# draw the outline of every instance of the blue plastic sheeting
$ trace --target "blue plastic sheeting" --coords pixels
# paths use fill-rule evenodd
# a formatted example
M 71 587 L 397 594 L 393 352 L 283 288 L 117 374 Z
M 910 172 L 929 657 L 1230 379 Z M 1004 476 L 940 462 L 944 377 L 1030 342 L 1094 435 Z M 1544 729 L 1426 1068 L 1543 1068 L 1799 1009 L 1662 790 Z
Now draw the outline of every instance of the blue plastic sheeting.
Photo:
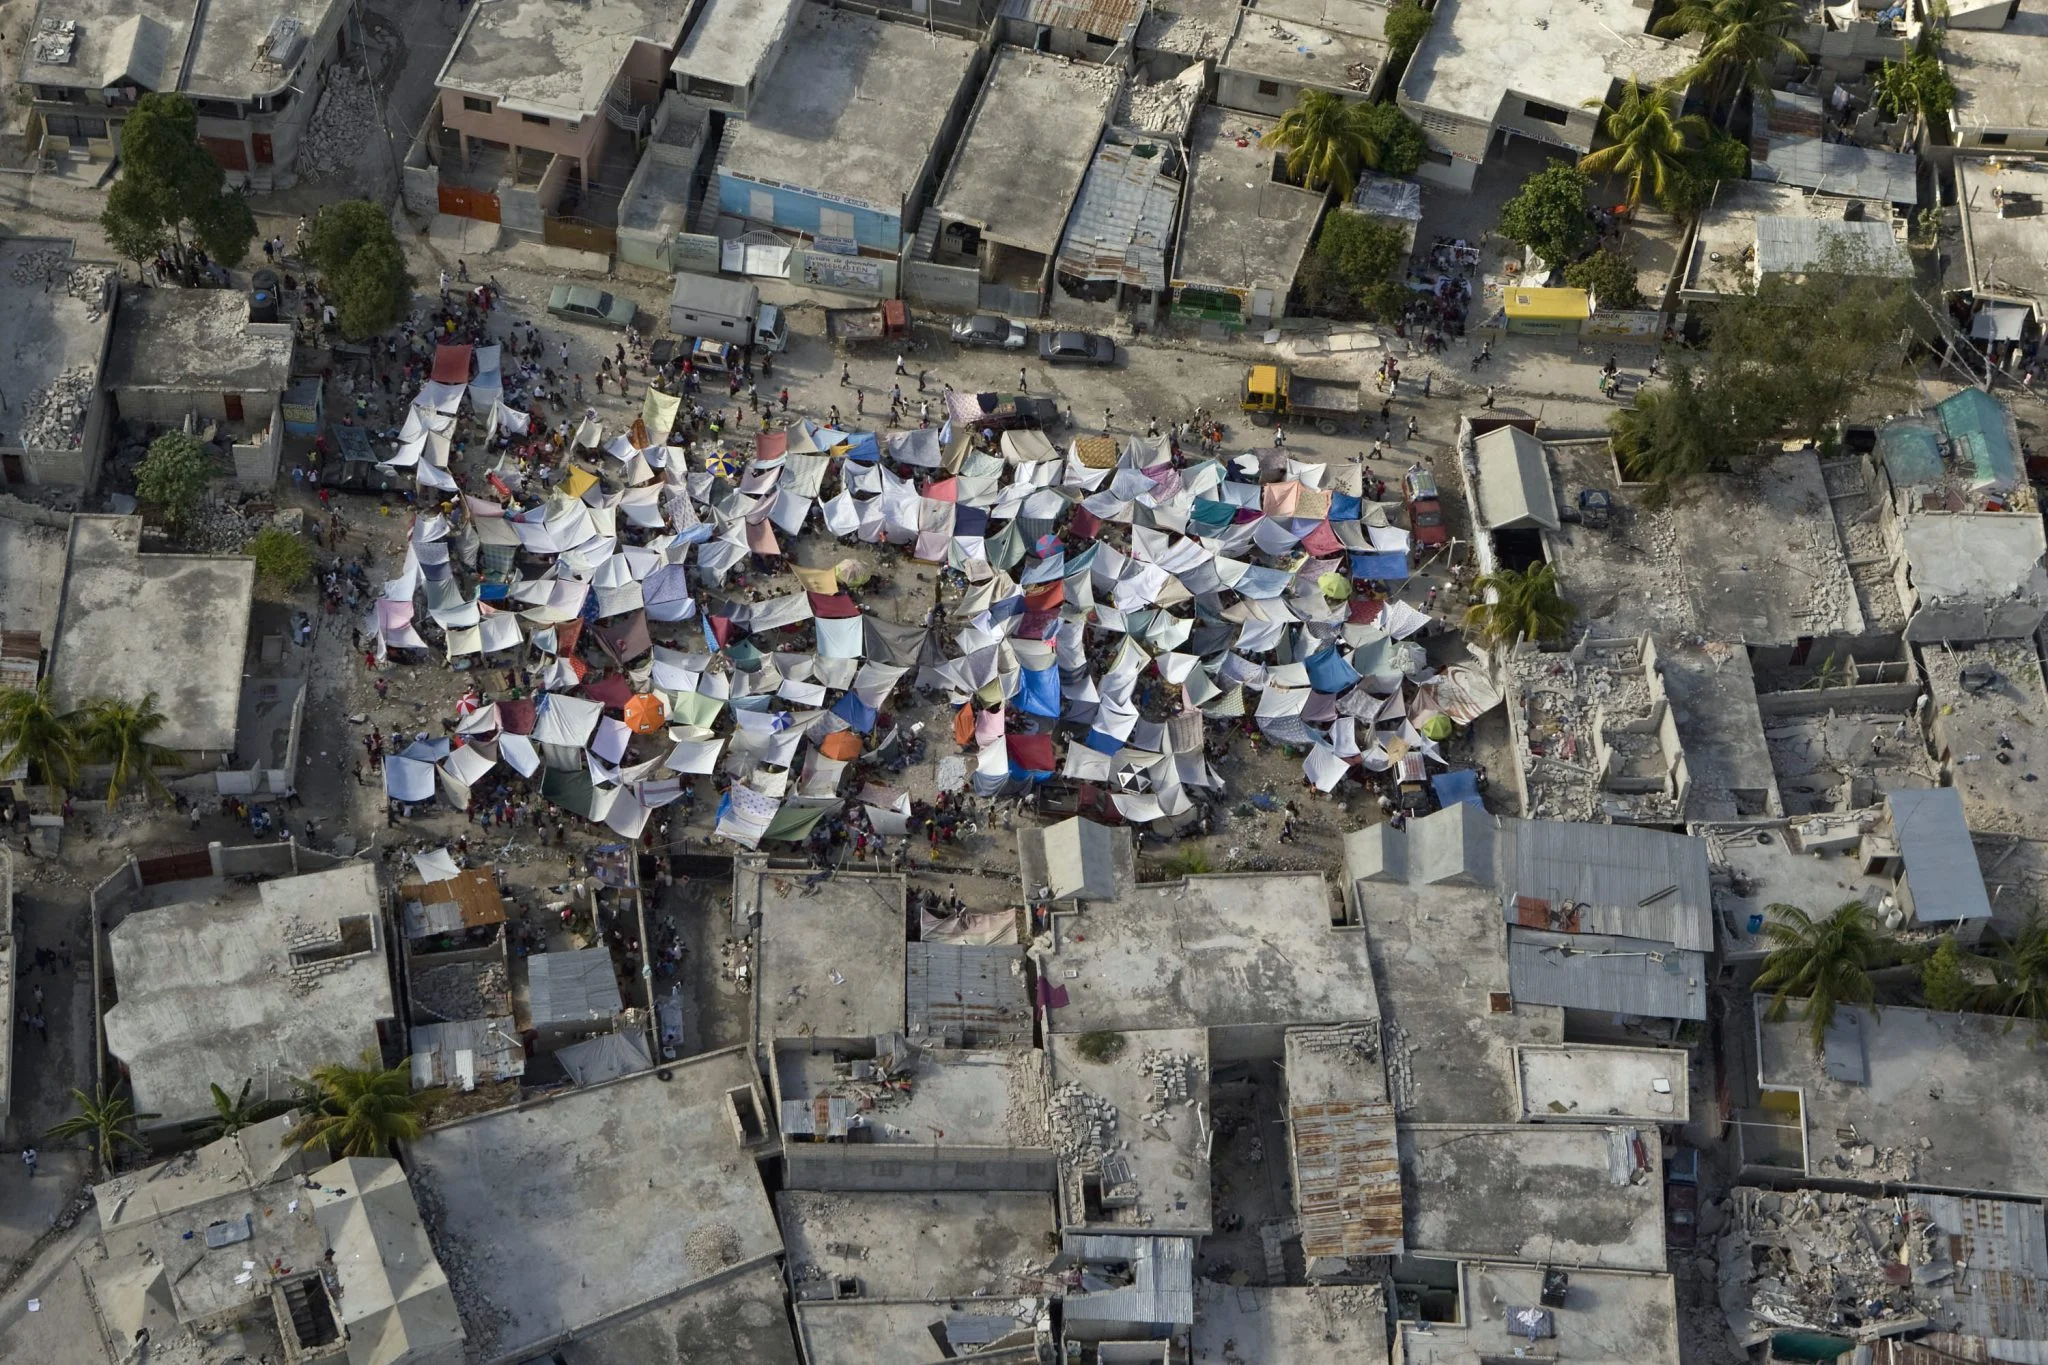
M 1335 646 L 1326 646 L 1304 661 L 1314 691 L 1333 695 L 1344 692 L 1359 681 L 1360 675 L 1354 670 Z
M 1025 609 L 1025 598 L 1020 593 L 994 602 L 989 609 L 992 622 L 1000 622 L 1022 615 Z
M 1113 755 L 1121 750 L 1125 745 L 1125 741 L 1097 729 L 1091 729 L 1084 742 L 1088 748 L 1094 751 Z
M 878 718 L 877 708 L 865 704 L 855 693 L 848 692 L 832 707 L 832 714 L 844 721 L 857 733 L 868 734 L 873 730 Z
M 1030 586 L 1062 579 L 1066 576 L 1064 553 L 1056 553 L 1052 556 L 1036 561 L 1028 566 L 1019 580 L 1020 586 Z
M 1022 670 L 1019 689 L 1011 702 L 1016 708 L 1033 715 L 1055 719 L 1059 717 L 1061 709 L 1061 685 L 1057 666 L 1038 670 Z
M 1360 519 L 1362 514 L 1362 501 L 1358 496 L 1340 493 L 1332 493 L 1328 520 L 1333 521 L 1355 521 Z
M 953 532 L 954 536 L 985 536 L 989 523 L 988 511 L 983 508 L 961 505 L 956 506 Z
M 1484 807 L 1478 788 L 1476 771 L 1471 769 L 1456 769 L 1432 776 L 1432 786 L 1440 804 L 1447 807 L 1460 802 L 1467 802 Z
M 845 458 L 870 463 L 878 461 L 880 457 L 879 443 L 875 434 L 871 432 L 858 432 L 851 435 L 846 447 Z
M 1371 552 L 1354 552 L 1351 556 L 1351 577 L 1381 581 L 1404 580 L 1410 575 L 1407 553 L 1400 551 L 1375 551 Z

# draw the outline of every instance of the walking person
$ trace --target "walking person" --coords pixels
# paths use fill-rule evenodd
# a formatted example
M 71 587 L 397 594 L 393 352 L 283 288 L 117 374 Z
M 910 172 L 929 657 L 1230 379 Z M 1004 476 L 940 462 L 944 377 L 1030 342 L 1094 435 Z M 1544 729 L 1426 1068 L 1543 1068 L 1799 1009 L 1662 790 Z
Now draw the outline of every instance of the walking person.
M 34 1147 L 25 1147 L 21 1153 L 21 1160 L 27 1169 L 29 1178 L 33 1179 L 36 1175 L 39 1153 Z
M 850 363 L 842 363 L 842 372 L 839 382 L 841 387 L 850 387 L 852 383 L 850 373 Z
M 1495 388 L 1492 384 L 1487 387 L 1482 406 L 1483 410 L 1492 410 L 1495 405 Z
M 1020 393 L 1028 393 L 1028 375 L 1025 367 L 1020 366 L 1019 373 L 1018 389 Z
M 899 376 L 907 376 L 907 368 L 905 358 L 900 352 L 896 358 L 895 367 L 895 374 Z

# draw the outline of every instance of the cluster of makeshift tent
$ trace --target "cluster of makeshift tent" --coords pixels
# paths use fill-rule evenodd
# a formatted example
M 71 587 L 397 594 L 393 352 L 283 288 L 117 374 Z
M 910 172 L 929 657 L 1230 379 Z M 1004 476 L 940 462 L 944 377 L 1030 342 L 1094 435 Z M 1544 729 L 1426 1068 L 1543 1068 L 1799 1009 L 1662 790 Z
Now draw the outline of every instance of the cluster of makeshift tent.
M 528 508 L 468 496 L 458 517 L 423 516 L 413 525 L 404 562 L 365 621 L 378 652 L 427 649 L 414 624 L 423 610 L 444 632 L 449 661 L 539 662 L 536 697 L 480 707 L 461 717 L 453 744 L 421 743 L 387 760 L 386 785 L 395 800 L 466 799 L 497 762 L 541 783 L 553 800 L 630 837 L 694 775 L 730 774 L 718 832 L 744 845 L 798 837 L 846 802 L 847 768 L 884 742 L 879 719 L 901 681 L 953 699 L 955 737 L 974 757 L 941 763 L 941 778 L 986 795 L 1055 776 L 1102 785 L 1126 820 L 1174 819 L 1194 808 L 1192 791 L 1222 786 L 1205 755 L 1205 725 L 1249 719 L 1269 738 L 1304 750 L 1303 776 L 1326 792 L 1356 769 L 1382 773 L 1406 757 L 1440 760 L 1437 741 L 1501 700 L 1482 668 L 1430 669 L 1417 636 L 1431 618 L 1398 598 L 1353 591 L 1359 579 L 1399 585 L 1408 578 L 1409 539 L 1377 505 L 1326 487 L 1327 467 L 1267 455 L 1178 466 L 1166 440 L 1081 438 L 1061 453 L 1038 431 L 1006 433 L 995 451 L 929 428 L 878 435 L 799 423 L 760 435 L 751 454 L 690 455 L 665 441 L 676 399 L 653 392 L 631 435 L 579 442 L 614 462 L 603 480 L 584 469 Z M 889 621 L 855 602 L 866 570 L 809 531 L 818 525 L 838 541 L 907 547 L 914 559 L 951 569 L 961 598 L 933 623 Z M 749 556 L 791 556 L 796 590 L 757 601 L 726 596 L 727 578 Z M 877 829 L 908 813 L 908 804 L 879 789 L 863 804 Z M 660 735 L 670 751 L 629 762 L 634 737 Z M 435 451 L 433 426 L 421 416 L 423 463 Z M 584 655 L 614 666 L 595 678 Z

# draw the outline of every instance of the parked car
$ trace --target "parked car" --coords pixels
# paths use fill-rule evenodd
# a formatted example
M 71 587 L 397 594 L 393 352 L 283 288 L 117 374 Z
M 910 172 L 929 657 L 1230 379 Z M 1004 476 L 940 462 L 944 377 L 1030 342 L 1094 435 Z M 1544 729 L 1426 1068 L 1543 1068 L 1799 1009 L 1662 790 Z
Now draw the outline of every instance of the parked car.
M 1409 470 L 1404 477 L 1404 499 L 1412 537 L 1417 545 L 1426 548 L 1445 544 L 1449 536 L 1433 474 L 1423 467 Z
M 638 311 L 633 301 L 587 286 L 564 285 L 556 285 L 550 295 L 547 311 L 557 317 L 621 329 L 631 327 Z
M 1039 334 L 1038 351 L 1040 360 L 1049 364 L 1074 364 L 1115 365 L 1117 358 L 1117 346 L 1111 338 L 1097 334 L 1074 331 L 1050 331 Z
M 1016 350 L 1023 348 L 1031 338 L 1029 329 L 1011 320 L 996 315 L 975 315 L 952 325 L 952 335 L 958 344 Z

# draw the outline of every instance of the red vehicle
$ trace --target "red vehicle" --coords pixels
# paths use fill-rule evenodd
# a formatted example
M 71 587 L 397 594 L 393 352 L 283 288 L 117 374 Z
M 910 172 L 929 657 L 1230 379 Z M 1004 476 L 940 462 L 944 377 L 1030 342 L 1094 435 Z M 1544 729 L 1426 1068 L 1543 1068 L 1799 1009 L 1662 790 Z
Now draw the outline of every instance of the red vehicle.
M 1433 474 L 1419 466 L 1408 470 L 1403 479 L 1404 501 L 1412 537 L 1416 545 L 1427 548 L 1445 544 L 1449 536 Z

